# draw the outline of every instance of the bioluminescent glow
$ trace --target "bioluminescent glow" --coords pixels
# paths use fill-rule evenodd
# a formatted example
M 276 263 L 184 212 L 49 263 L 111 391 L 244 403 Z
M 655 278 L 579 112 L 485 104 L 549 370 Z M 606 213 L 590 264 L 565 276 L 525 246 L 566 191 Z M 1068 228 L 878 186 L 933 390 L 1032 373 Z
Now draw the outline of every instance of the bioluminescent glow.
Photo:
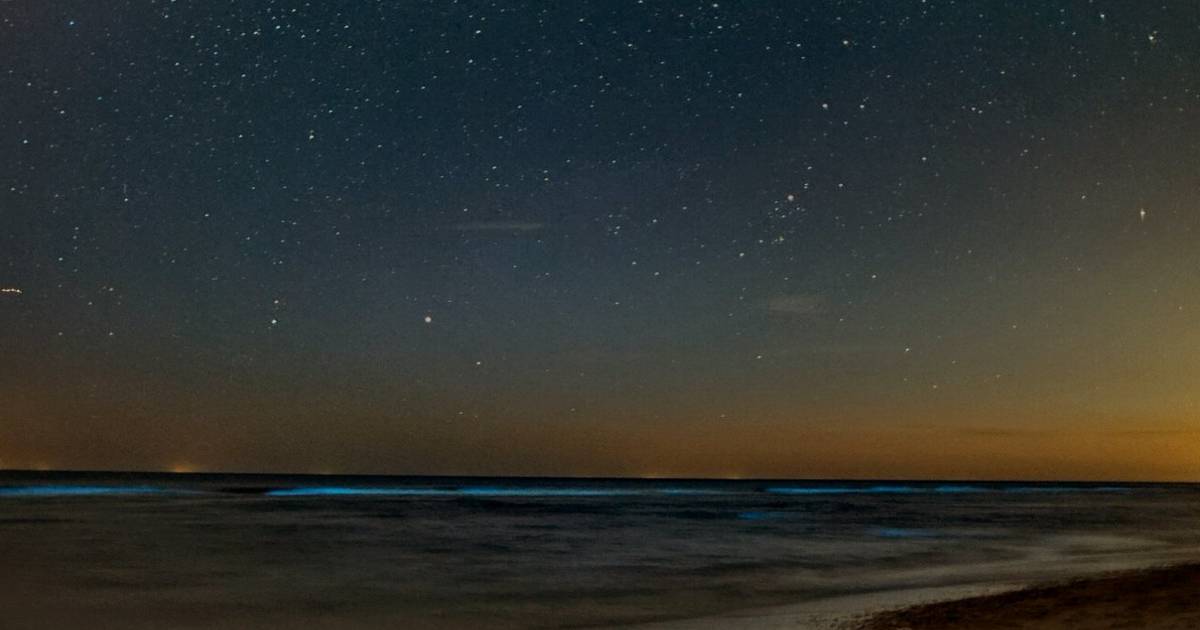
M 769 511 L 746 511 L 737 513 L 737 518 L 741 520 L 754 521 L 778 519 L 790 516 L 787 512 Z
M 44 497 L 77 496 L 128 495 L 151 494 L 163 492 L 160 488 L 145 486 L 132 486 L 128 487 L 114 486 L 89 486 L 55 485 L 53 486 L 36 486 L 0 487 L 0 496 L 19 497 Z
M 767 487 L 766 492 L 774 494 L 801 495 L 826 495 L 849 494 L 905 494 L 921 492 L 918 488 L 906 486 L 843 487 L 785 487 Z
M 1062 493 L 1085 492 L 1127 492 L 1129 488 L 1113 486 L 1093 487 L 1065 486 L 1021 486 L 1005 488 L 1004 491 L 1012 493 Z
M 842 486 L 827 487 L 813 486 L 774 486 L 759 490 L 737 489 L 667 488 L 640 489 L 615 487 L 534 487 L 468 486 L 457 488 L 415 487 L 374 487 L 318 486 L 273 489 L 263 492 L 263 496 L 278 497 L 395 496 L 424 497 L 545 497 L 570 498 L 629 496 L 691 496 L 748 494 L 761 493 L 804 496 L 874 494 L 961 494 L 1002 492 L 1012 494 L 1032 493 L 1041 494 L 1084 492 L 1126 492 L 1129 488 L 1113 486 L 1093 487 L 1071 486 L 1038 486 L 992 487 L 957 485 L 945 485 L 932 487 L 879 485 L 862 487 Z M 0 487 L 0 496 L 76 496 L 154 494 L 178 491 L 148 486 L 112 486 L 46 485 Z
M 1031 493 L 1109 492 L 1125 492 L 1127 488 L 1111 486 L 1103 487 L 1047 486 L 993 487 L 954 485 L 942 485 L 933 487 L 911 486 L 834 487 L 775 487 L 765 488 L 766 492 L 774 494 L 797 495 L 877 494 L 962 494 L 1003 492 L 1012 494 Z
M 395 488 L 373 487 L 301 487 L 272 490 L 263 493 L 267 496 L 278 497 L 332 496 L 448 496 L 455 495 L 456 491 L 447 489 L 427 488 Z
M 265 492 L 265 496 L 282 497 L 327 496 L 436 496 L 493 497 L 595 497 L 646 494 L 637 490 L 593 488 L 534 488 L 477 486 L 452 489 L 441 488 L 335 487 L 305 487 L 278 489 Z
M 888 527 L 884 527 L 871 530 L 874 535 L 883 538 L 897 538 L 901 539 L 924 538 L 932 538 L 937 536 L 937 533 L 929 530 Z
M 939 485 L 933 489 L 934 492 L 951 494 L 962 493 L 979 493 L 992 491 L 991 489 L 977 486 L 957 485 Z
M 586 497 L 619 496 L 644 494 L 638 490 L 624 489 L 585 488 L 527 488 L 505 487 L 466 487 L 459 489 L 464 496 L 530 497 Z
M 702 495 L 712 495 L 729 494 L 729 492 L 720 490 L 710 489 L 669 488 L 665 488 L 657 491 L 659 494 L 668 495 L 693 496 Z

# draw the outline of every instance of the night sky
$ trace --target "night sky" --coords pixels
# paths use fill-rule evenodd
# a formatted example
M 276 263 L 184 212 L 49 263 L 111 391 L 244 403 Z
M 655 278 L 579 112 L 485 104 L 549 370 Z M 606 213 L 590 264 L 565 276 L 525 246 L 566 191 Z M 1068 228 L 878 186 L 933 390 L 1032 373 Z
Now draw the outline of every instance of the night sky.
M 1193 2 L 988 1 L 806 2 L 386 2 L 2 0 L 0 24 L 0 467 L 31 468 L 587 475 L 1196 479 L 1200 474 L 1200 4 Z

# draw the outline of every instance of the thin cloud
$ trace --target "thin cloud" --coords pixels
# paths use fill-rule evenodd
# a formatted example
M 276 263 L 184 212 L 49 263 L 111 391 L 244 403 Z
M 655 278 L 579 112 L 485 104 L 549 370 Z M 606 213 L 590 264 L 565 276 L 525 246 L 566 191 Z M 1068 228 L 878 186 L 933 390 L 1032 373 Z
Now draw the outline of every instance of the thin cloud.
M 1194 429 L 1151 428 L 1139 429 L 1114 429 L 1108 428 L 1084 429 L 1053 429 L 990 427 L 970 427 L 958 429 L 950 428 L 949 430 L 963 435 L 988 438 L 1042 438 L 1080 435 L 1085 434 L 1117 438 L 1140 439 L 1183 437 L 1189 437 L 1200 434 L 1200 430 Z
M 824 310 L 825 299 L 821 296 L 814 294 L 788 294 L 773 296 L 767 300 L 767 310 L 772 313 L 800 316 L 812 316 L 821 314 Z
M 1135 438 L 1179 437 L 1183 437 L 1194 436 L 1200 433 L 1200 429 L 1172 429 L 1168 428 L 1162 429 L 1148 428 L 1146 429 L 1134 429 L 1116 430 L 1110 431 L 1111 434 L 1124 437 Z
M 980 427 L 976 428 L 966 428 L 957 431 L 961 434 L 975 437 L 996 438 L 1019 438 L 1040 437 L 1049 435 L 1056 432 L 1043 430 L 1021 429 L 1015 429 L 992 427 Z
M 461 223 L 453 226 L 454 230 L 462 232 L 496 232 L 519 233 L 538 231 L 544 229 L 545 224 L 540 222 L 504 221 L 479 221 L 475 222 Z

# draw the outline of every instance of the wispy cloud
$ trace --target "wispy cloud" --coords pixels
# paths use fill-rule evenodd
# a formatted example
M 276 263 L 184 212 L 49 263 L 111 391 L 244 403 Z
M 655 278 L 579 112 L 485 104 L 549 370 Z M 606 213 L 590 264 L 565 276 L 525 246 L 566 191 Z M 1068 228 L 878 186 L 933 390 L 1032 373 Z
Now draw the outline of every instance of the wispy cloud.
M 967 427 L 969 428 L 957 429 L 958 433 L 969 436 L 988 438 L 1020 438 L 1043 437 L 1057 432 L 1052 431 L 1031 429 L 1016 429 L 996 427 Z
M 461 223 L 453 226 L 454 230 L 462 232 L 496 232 L 519 233 L 531 232 L 544 229 L 545 224 L 540 222 L 508 221 L 479 221 L 475 222 Z
M 1070 436 L 1076 436 L 1084 434 L 1116 438 L 1137 439 L 1146 439 L 1196 436 L 1200 433 L 1200 429 L 1148 428 L 1117 429 L 1100 427 L 1092 429 L 1070 427 L 1052 429 L 1046 428 L 992 427 L 947 428 L 947 430 L 963 435 L 986 438 L 1044 438 Z
M 1200 434 L 1200 429 L 1145 428 L 1147 429 L 1137 429 L 1115 430 L 1109 432 L 1113 435 L 1132 438 L 1182 437 L 1195 436 Z
M 820 314 L 824 311 L 825 300 L 822 296 L 814 294 L 786 294 L 770 297 L 767 302 L 768 312 L 799 316 L 812 316 Z

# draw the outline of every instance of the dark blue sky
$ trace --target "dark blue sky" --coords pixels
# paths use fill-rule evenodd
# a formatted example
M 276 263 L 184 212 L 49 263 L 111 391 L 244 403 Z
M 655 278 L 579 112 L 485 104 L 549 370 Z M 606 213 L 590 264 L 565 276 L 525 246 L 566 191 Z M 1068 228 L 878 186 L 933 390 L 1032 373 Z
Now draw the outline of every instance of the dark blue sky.
M 0 465 L 27 466 L 624 474 L 1175 476 L 1190 474 L 1185 464 L 1137 455 L 1182 445 L 1194 437 L 1199 248 L 1195 245 L 1200 154 L 1200 9 L 1191 2 L 563 2 L 15 2 L 0 7 L 0 286 L 0 344 L 10 368 L 0 383 Z

